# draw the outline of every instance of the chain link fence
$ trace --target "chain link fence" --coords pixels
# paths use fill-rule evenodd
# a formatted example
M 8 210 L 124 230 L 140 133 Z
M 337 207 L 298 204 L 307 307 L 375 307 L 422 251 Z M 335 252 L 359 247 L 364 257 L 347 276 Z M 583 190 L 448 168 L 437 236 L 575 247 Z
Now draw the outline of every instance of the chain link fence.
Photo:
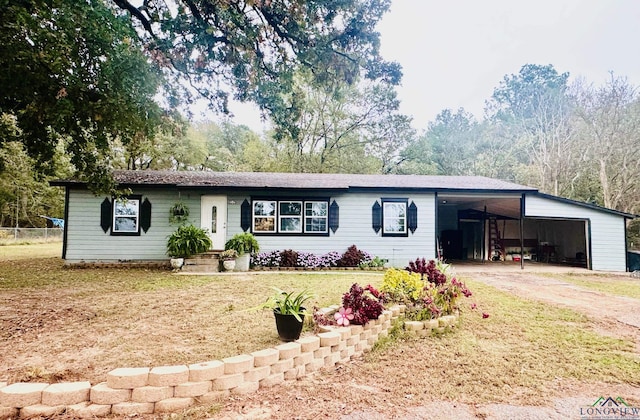
M 62 241 L 63 237 L 63 230 L 59 228 L 14 228 L 0 227 L 0 242 L 24 242 L 22 241 L 47 242 Z

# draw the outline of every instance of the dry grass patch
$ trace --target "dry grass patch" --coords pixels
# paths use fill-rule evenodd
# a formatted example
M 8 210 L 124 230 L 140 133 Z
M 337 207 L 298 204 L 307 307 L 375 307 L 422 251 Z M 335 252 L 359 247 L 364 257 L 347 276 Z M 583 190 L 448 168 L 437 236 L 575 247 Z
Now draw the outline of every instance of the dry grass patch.
M 65 269 L 59 258 L 0 261 L 0 380 L 90 380 L 97 383 L 114 367 L 189 363 L 217 359 L 279 344 L 271 312 L 247 310 L 262 304 L 276 286 L 283 289 L 312 289 L 320 306 L 337 303 L 352 283 L 380 285 L 381 273 L 348 272 L 311 274 L 266 272 L 228 276 L 178 276 L 163 271 L 136 269 Z M 279 413 L 290 413 L 292 418 L 302 412 L 308 418 L 328 417 L 372 408 L 389 415 L 435 401 L 452 401 L 471 404 L 498 403 L 525 405 L 546 405 L 571 383 L 608 394 L 601 384 L 625 384 L 636 389 L 640 384 L 640 358 L 632 340 L 600 335 L 594 327 L 602 328 L 603 324 L 577 312 L 514 296 L 470 279 L 463 279 L 475 295 L 462 301 L 465 306 L 458 328 L 442 336 L 417 339 L 406 337 L 400 328 L 366 357 L 277 388 L 261 390 L 255 395 L 224 400 L 225 407 L 257 405 L 269 409 L 280 405 Z M 175 418 L 208 418 L 216 412 L 220 405 L 192 409 Z M 627 403 L 640 405 L 640 399 L 625 398 Z M 479 309 L 470 310 L 469 303 L 476 302 Z M 491 316 L 484 320 L 480 313 L 487 312 Z
M 180 276 L 160 270 L 126 269 L 66 269 L 59 259 L 0 261 L 0 354 L 4 355 L 0 364 L 0 378 L 11 381 L 36 381 L 89 380 L 94 383 L 104 380 L 106 373 L 116 367 L 186 364 L 218 359 L 270 347 L 279 344 L 272 314 L 266 310 L 255 310 L 273 293 L 272 286 L 288 290 L 301 290 L 307 288 L 315 294 L 315 302 L 322 306 L 337 303 L 353 282 L 378 283 L 381 279 L 381 273 L 322 273 L 316 274 L 288 273 L 239 274 L 235 276 Z
M 4 242 L 0 241 L 0 261 L 30 258 L 41 258 L 60 257 L 62 254 L 62 241 L 56 241 L 37 243 L 25 245 L 13 242 Z
M 640 299 L 640 279 L 628 277 L 624 277 L 617 275 L 596 275 L 592 274 L 588 275 L 571 274 L 569 275 L 555 275 L 554 278 L 558 278 L 581 287 L 613 295 L 624 296 L 637 299 Z

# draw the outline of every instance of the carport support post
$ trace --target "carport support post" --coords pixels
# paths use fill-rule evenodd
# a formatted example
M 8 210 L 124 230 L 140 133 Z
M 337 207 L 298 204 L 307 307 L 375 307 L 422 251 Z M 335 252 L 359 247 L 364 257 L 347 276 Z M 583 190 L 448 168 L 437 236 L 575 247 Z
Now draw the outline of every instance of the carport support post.
M 520 246 L 521 251 L 520 254 L 520 258 L 521 268 L 523 271 L 524 267 L 524 212 L 524 205 L 525 199 L 524 194 L 523 194 L 520 199 Z
M 486 231 L 485 227 L 487 216 L 487 208 L 485 204 L 482 222 L 482 241 L 481 246 L 482 260 L 482 264 L 483 262 L 484 264 L 486 255 L 485 256 L 486 251 L 485 242 L 486 240 L 485 235 Z

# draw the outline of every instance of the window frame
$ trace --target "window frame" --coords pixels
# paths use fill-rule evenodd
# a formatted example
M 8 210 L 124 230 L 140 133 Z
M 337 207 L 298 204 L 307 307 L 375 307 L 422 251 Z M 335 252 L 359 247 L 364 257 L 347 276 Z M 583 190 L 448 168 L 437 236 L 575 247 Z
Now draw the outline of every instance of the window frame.
M 278 201 L 271 199 L 257 199 L 252 201 L 251 208 L 252 210 L 251 229 L 254 234 L 272 234 L 277 233 L 278 213 Z M 256 204 L 260 202 L 266 202 L 273 203 L 274 213 L 273 215 L 266 215 L 260 214 L 256 215 Z M 256 230 L 256 219 L 273 219 L 273 230 Z
M 304 225 L 303 227 L 304 219 L 304 210 L 305 206 L 304 201 L 300 200 L 278 200 L 277 203 L 278 203 L 277 210 L 278 222 L 277 231 L 280 233 L 284 233 L 288 234 L 295 233 L 303 233 Z M 287 203 L 290 205 L 295 204 L 299 204 L 299 214 L 282 214 L 283 212 L 281 206 Z M 295 220 L 298 219 L 298 229 L 294 230 L 284 230 L 282 225 L 283 220 Z
M 257 236 L 329 236 L 330 234 L 328 223 L 329 223 L 329 214 L 330 198 L 320 197 L 252 197 L 251 202 L 252 215 L 250 231 Z M 270 202 L 275 203 L 275 215 L 270 217 L 275 217 L 274 230 L 267 231 L 261 230 L 256 230 L 256 224 L 255 205 L 259 202 Z M 307 203 L 324 203 L 326 214 L 325 216 L 306 216 Z M 299 215 L 287 214 L 281 214 L 281 203 L 299 203 L 301 210 Z M 282 230 L 282 220 L 291 219 L 296 218 L 300 220 L 300 229 L 295 231 L 290 231 Z M 321 218 L 325 220 L 323 231 L 315 231 L 307 229 L 307 220 L 314 219 Z
M 328 234 L 329 230 L 329 201 L 327 200 L 305 200 L 303 204 L 303 223 L 304 233 L 309 234 Z M 307 216 L 307 203 L 312 205 L 315 203 L 319 203 L 324 204 L 325 208 L 325 215 L 323 216 L 311 215 Z M 324 230 L 320 231 L 312 230 L 307 229 L 307 219 L 324 219 Z M 313 207 L 311 209 L 313 212 Z
M 141 217 L 142 195 L 130 195 L 120 198 L 113 198 L 112 202 L 111 217 L 111 223 L 110 236 L 141 236 Z M 118 207 L 123 202 L 132 202 L 136 203 L 136 210 L 135 215 L 123 214 L 116 214 Z M 133 219 L 135 222 L 135 230 L 117 230 L 118 225 L 116 222 L 117 219 Z
M 409 237 L 408 220 L 408 198 L 381 198 L 381 221 L 382 226 L 381 233 L 383 237 Z M 392 204 L 396 205 L 398 204 L 402 204 L 404 208 L 404 216 L 402 217 L 387 218 L 386 213 L 387 206 Z M 404 220 L 403 225 L 403 231 L 395 231 L 397 230 L 389 231 L 387 229 L 387 219 L 392 220 Z

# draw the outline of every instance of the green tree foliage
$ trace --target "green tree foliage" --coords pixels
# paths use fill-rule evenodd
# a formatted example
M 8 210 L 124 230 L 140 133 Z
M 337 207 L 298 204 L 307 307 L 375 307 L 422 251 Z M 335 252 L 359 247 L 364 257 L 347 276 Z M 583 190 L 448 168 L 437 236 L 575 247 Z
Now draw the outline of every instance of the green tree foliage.
M 352 84 L 362 76 L 371 79 L 383 79 L 390 83 L 398 83 L 401 75 L 399 65 L 384 61 L 379 54 L 379 34 L 374 28 L 390 4 L 390 0 L 312 0 L 287 2 L 264 0 L 194 2 L 190 0 L 145 1 L 140 8 L 126 0 L 113 0 L 116 5 L 131 14 L 138 25 L 140 38 L 146 43 L 150 56 L 163 67 L 165 74 L 178 78 L 187 77 L 191 88 L 207 98 L 220 110 L 226 112 L 228 98 L 232 96 L 239 101 L 253 101 L 269 113 L 276 127 L 276 134 L 297 137 L 298 128 L 296 124 L 304 98 L 299 98 L 294 86 L 294 75 L 303 69 L 309 70 L 313 76 L 313 83 L 319 85 L 340 81 Z
M 552 65 L 524 65 L 519 73 L 505 76 L 495 89 L 487 104 L 485 118 L 480 122 L 462 109 L 455 112 L 444 110 L 428 126 L 421 137 L 402 152 L 406 159 L 401 169 L 406 173 L 434 173 L 446 175 L 483 175 L 518 182 L 536 187 L 545 192 L 596 204 L 635 214 L 640 211 L 640 98 L 639 91 L 624 78 L 613 76 L 604 86 L 594 86 L 581 81 L 568 85 L 569 73 L 558 73 Z
M 581 140 L 580 144 L 583 162 L 588 163 L 591 175 L 597 180 L 598 190 L 598 202 L 607 207 L 634 213 L 640 213 L 640 92 L 624 78 L 613 74 L 604 86 L 597 87 L 592 85 L 580 84 L 575 87 L 575 98 L 577 105 L 577 129 Z
M 227 112 L 227 98 L 256 102 L 275 122 L 275 136 L 296 136 L 299 111 L 297 107 L 305 98 L 292 98 L 295 74 L 302 69 L 308 70 L 318 86 L 339 80 L 351 84 L 363 77 L 397 83 L 401 75 L 399 65 L 383 61 L 379 53 L 379 36 L 374 27 L 390 5 L 390 0 L 321 0 L 286 2 L 259 0 L 234 2 L 181 0 L 130 2 L 126 0 L 0 0 L 3 18 L 0 24 L 0 83 L 3 87 L 0 103 L 0 112 L 16 116 L 20 139 L 40 170 L 51 174 L 49 166 L 58 144 L 62 141 L 77 172 L 87 177 L 93 190 L 110 191 L 114 186 L 108 174 L 111 167 L 145 168 L 162 167 L 192 168 L 197 166 L 185 155 L 173 161 L 162 160 L 163 148 L 182 136 L 165 127 L 180 121 L 172 111 L 181 103 L 188 105 L 195 95 L 204 95 L 217 109 Z M 220 159 L 215 157 L 200 164 L 205 167 L 219 165 Z
M 249 129 L 247 126 L 234 124 L 229 121 L 224 121 L 219 124 L 206 123 L 197 125 L 195 128 L 206 134 L 206 148 L 207 152 L 206 159 L 202 164 L 205 169 L 220 171 L 250 171 L 254 169 L 245 162 L 244 152 L 250 142 L 255 142 L 259 141 L 258 135 Z M 264 155 L 262 159 L 267 158 Z
M 278 132 L 274 134 L 272 147 L 283 171 L 292 172 L 322 172 L 383 173 L 394 172 L 402 160 L 399 153 L 412 139 L 415 133 L 410 124 L 410 118 L 398 113 L 399 103 L 394 87 L 386 83 L 361 83 L 357 85 L 336 82 L 331 86 L 317 87 L 308 75 L 301 73 L 296 76 L 294 95 L 299 114 L 290 117 L 297 128 L 295 134 Z
M 568 72 L 559 74 L 553 65 L 541 65 L 527 64 L 522 67 L 517 75 L 506 75 L 494 91 L 491 98 L 488 102 L 486 112 L 491 117 L 506 121 L 512 121 L 521 125 L 535 124 L 539 111 L 547 106 L 547 98 L 551 92 L 556 91 L 562 93 L 566 90 L 569 76 Z
M 435 168 L 435 173 L 445 175 L 482 175 L 479 156 L 483 151 L 482 146 L 483 134 L 480 125 L 473 116 L 462 109 L 456 111 L 444 110 L 436 116 L 435 121 L 429 123 L 428 127 L 420 141 L 412 146 L 423 150 L 427 148 L 430 152 L 421 154 L 415 152 L 415 160 L 425 165 L 432 164 Z
M 166 116 L 162 118 L 153 137 L 145 136 L 142 132 L 136 135 L 124 144 L 120 138 L 116 138 L 111 142 L 112 146 L 111 151 L 112 167 L 116 169 L 142 170 L 147 169 L 196 169 L 203 158 L 199 155 L 200 149 L 199 145 L 191 141 L 192 139 L 187 135 L 189 124 L 182 116 L 176 114 L 172 117 Z
M 35 169 L 35 162 L 25 151 L 21 142 L 17 141 L 6 141 L 0 148 L 0 226 L 44 227 L 46 222 L 40 215 L 44 215 L 56 217 L 63 217 L 63 200 L 62 193 L 59 189 L 47 186 L 47 178 L 40 176 Z
M 152 137 L 163 114 L 161 109 L 153 99 L 162 81 L 160 74 L 145 56 L 142 46 L 128 18 L 114 14 L 115 9 L 104 4 L 102 0 L 24 0 L 20 1 L 0 0 L 3 17 L 0 23 L 0 83 L 2 90 L 0 97 L 0 111 L 15 116 L 21 132 L 20 139 L 29 155 L 36 159 L 37 169 L 51 174 L 50 166 L 58 143 L 63 137 L 74 167 L 82 174 L 90 176 L 94 188 L 108 190 L 113 187 L 107 175 L 109 168 L 108 152 L 112 140 L 116 138 L 125 145 L 140 136 Z
M 572 104 L 567 94 L 569 73 L 559 74 L 552 65 L 536 65 L 528 64 L 523 66 L 518 74 L 505 76 L 493 93 L 487 105 L 487 112 L 492 124 L 495 136 L 501 137 L 504 142 L 511 145 L 511 149 L 520 152 L 513 156 L 514 162 L 520 169 L 515 171 L 514 178 L 523 182 L 538 185 L 542 191 L 558 195 L 571 193 L 573 168 L 571 164 L 575 138 L 571 122 Z

